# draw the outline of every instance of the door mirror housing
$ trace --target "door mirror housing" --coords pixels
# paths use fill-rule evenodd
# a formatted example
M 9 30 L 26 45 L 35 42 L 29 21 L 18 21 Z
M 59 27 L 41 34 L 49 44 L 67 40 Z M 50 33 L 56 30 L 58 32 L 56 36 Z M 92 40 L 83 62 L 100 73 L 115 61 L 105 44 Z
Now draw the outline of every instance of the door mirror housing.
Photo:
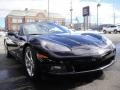
M 9 37 L 10 36 L 14 36 L 17 37 L 18 35 L 18 33 L 14 32 L 8 32 Z
M 16 34 L 12 32 L 8 32 L 8 35 L 13 36 Z

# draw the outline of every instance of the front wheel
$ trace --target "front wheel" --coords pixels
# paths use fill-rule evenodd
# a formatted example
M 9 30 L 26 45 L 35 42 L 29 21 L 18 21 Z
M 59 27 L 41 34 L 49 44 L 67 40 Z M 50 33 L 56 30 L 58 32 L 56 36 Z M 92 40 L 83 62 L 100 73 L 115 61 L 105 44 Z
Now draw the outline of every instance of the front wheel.
M 117 30 L 115 28 L 114 33 L 117 34 Z
M 27 74 L 31 79 L 35 78 L 37 75 L 36 71 L 37 73 L 37 66 L 35 65 L 37 65 L 34 59 L 36 58 L 34 58 L 35 56 L 33 54 L 32 48 L 29 46 L 27 48 L 26 46 L 25 52 L 25 56 L 24 57 L 25 63 Z

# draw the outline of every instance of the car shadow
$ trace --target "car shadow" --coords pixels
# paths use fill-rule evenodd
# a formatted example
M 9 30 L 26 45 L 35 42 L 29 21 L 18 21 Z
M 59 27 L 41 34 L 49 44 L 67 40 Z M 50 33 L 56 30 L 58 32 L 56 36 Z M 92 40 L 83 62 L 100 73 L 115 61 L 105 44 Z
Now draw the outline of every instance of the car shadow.
M 37 80 L 33 82 L 33 87 L 34 85 L 35 90 L 67 90 L 81 86 L 86 85 L 93 82 L 93 81 L 97 79 L 101 79 L 101 78 L 103 75 L 103 71 L 98 71 L 96 72 L 88 73 L 79 75 L 65 76 L 55 76 L 48 78 L 47 79 L 43 81 L 44 80 L 37 79 Z
M 10 71 L 8 74 L 10 75 L 8 75 L 9 79 L 11 77 L 17 76 L 17 77 L 21 76 L 25 76 L 25 78 L 21 79 L 25 81 L 23 82 L 18 84 L 22 86 L 23 84 L 21 83 L 29 83 L 31 84 L 27 86 L 32 86 L 30 87 L 34 88 L 29 90 L 67 90 L 75 88 L 86 85 L 91 83 L 95 80 L 97 79 L 101 79 L 101 77 L 105 74 L 101 71 L 100 71 L 88 73 L 76 75 L 69 75 L 63 76 L 49 75 L 51 76 L 47 75 L 47 78 L 45 80 L 41 80 L 39 76 L 36 80 L 35 78 L 35 81 L 31 81 L 28 77 L 26 77 L 24 68 L 23 68 L 21 64 L 19 64 L 19 61 L 17 60 L 12 60 L 15 58 L 11 57 L 10 59 L 5 58 L 4 54 L 2 55 L 0 55 L 4 60 L 4 62 L 3 66 L 10 66 L 13 71 L 13 72 Z M 2 65 L 3 61 L 1 58 L 1 63 Z M 8 68 L 10 67 L 6 68 L 6 70 L 10 69 Z M 18 81 L 15 81 L 15 83 L 18 83 Z M 13 68 L 17 68 L 16 69 L 13 70 Z M 11 67 L 13 66 L 15 65 L 15 67 Z M 20 65 L 20 66 L 19 68 L 18 65 Z M 19 82 L 21 82 L 20 80 Z M 17 67 L 16 66 L 17 64 Z

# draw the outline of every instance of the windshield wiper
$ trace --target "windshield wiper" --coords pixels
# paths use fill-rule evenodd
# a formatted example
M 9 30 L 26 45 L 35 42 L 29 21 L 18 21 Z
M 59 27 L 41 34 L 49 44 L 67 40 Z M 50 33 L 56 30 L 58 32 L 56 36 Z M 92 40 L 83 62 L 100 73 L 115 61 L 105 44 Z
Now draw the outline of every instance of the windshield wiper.
M 44 35 L 42 34 L 28 34 L 31 35 Z

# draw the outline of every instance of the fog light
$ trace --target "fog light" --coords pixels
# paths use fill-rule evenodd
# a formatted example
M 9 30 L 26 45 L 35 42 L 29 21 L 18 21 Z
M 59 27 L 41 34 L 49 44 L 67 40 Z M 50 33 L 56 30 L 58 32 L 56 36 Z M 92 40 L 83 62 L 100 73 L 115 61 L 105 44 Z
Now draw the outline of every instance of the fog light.
M 51 66 L 51 70 L 61 70 L 63 68 L 60 66 Z
M 51 66 L 50 71 L 50 72 L 55 73 L 62 73 L 66 72 L 66 67 L 61 65 L 62 66 Z

